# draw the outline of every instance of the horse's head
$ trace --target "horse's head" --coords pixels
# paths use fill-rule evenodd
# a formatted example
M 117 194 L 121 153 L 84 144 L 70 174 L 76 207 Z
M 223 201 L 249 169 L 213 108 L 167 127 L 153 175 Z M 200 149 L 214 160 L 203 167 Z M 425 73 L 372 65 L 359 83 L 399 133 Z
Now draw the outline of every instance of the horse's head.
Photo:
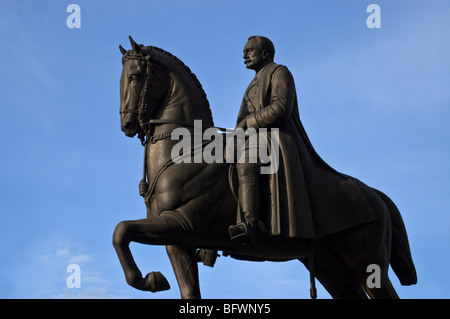
M 142 139 L 145 135 L 148 129 L 148 121 L 157 104 L 163 100 L 167 92 L 167 88 L 162 75 L 158 68 L 151 65 L 151 56 L 144 46 L 139 45 L 130 37 L 132 49 L 127 52 L 121 45 L 119 48 L 123 55 L 122 60 L 123 68 L 120 83 L 120 106 L 121 128 L 124 133 L 129 137 L 133 137 L 137 134 Z
M 149 130 L 149 124 L 151 119 L 162 120 L 168 122 L 172 121 L 192 124 L 194 120 L 202 120 L 205 128 L 213 125 L 212 115 L 206 95 L 198 79 L 184 63 L 170 53 L 157 47 L 139 45 L 130 37 L 132 49 L 127 51 L 121 45 L 119 48 L 123 55 L 122 60 L 123 68 L 120 83 L 120 111 L 122 131 L 129 137 L 133 137 L 137 134 L 141 141 L 145 141 L 145 136 Z

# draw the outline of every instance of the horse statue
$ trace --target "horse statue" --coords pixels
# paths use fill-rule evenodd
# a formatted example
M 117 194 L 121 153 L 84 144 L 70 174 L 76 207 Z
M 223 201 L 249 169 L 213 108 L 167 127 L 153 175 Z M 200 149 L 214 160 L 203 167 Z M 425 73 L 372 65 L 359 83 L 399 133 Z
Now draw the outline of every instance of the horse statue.
M 172 54 L 156 47 L 139 45 L 130 37 L 132 49 L 127 51 L 121 46 L 123 68 L 120 81 L 120 110 L 121 128 L 127 137 L 138 136 L 145 147 L 143 178 L 139 186 L 140 193 L 145 199 L 147 217 L 142 219 L 122 221 L 116 226 L 113 235 L 113 244 L 124 272 L 127 283 L 136 289 L 154 292 L 170 289 L 170 285 L 159 271 L 152 272 L 143 277 L 133 258 L 129 247 L 130 241 L 151 245 L 164 245 L 174 270 L 182 298 L 201 298 L 198 273 L 199 252 L 213 252 L 222 251 L 224 255 L 241 260 L 258 261 L 285 261 L 297 259 L 303 263 L 310 272 L 312 287 L 311 295 L 315 299 L 314 278 L 318 280 L 333 298 L 399 298 L 387 275 L 390 264 L 403 286 L 417 283 L 416 271 L 412 260 L 406 231 L 400 212 L 390 198 L 381 192 L 361 183 L 359 185 L 375 217 L 374 221 L 314 239 L 290 238 L 261 234 L 254 243 L 245 245 L 233 242 L 228 233 L 228 227 L 236 223 L 237 202 L 230 181 L 230 164 L 218 161 L 212 163 L 200 162 L 174 161 L 172 150 L 178 142 L 172 134 L 175 129 L 184 129 L 194 134 L 194 120 L 201 120 L 203 128 L 215 128 L 208 100 L 199 80 L 184 63 Z M 370 265 L 379 266 L 379 284 L 371 284 L 368 280 Z

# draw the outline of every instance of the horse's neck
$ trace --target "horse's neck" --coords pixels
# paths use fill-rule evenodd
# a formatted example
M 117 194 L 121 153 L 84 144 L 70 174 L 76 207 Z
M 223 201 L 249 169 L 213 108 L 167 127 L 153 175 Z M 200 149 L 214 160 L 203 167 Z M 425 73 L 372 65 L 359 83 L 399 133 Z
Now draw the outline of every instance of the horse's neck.
M 186 83 L 175 77 L 171 79 L 171 84 L 168 90 L 167 98 L 158 109 L 153 119 L 163 120 L 167 123 L 160 123 L 154 126 L 151 133 L 154 137 L 162 137 L 164 134 L 173 132 L 175 128 L 183 127 L 189 130 L 193 134 L 193 130 L 194 120 L 201 120 L 202 131 L 209 127 L 213 126 L 209 107 L 200 93 L 198 87 Z M 180 141 L 169 138 L 164 138 L 154 144 L 150 144 L 147 151 L 147 164 L 148 176 L 150 180 L 156 175 L 162 166 L 168 162 L 171 158 L 173 146 Z
M 171 79 L 171 84 L 168 90 L 167 97 L 162 106 L 158 111 L 156 118 L 176 121 L 193 124 L 195 120 L 202 120 L 202 124 L 205 128 L 208 127 L 213 126 L 211 115 L 209 108 L 204 99 L 199 91 L 199 89 L 190 83 L 185 82 L 175 75 L 173 75 Z

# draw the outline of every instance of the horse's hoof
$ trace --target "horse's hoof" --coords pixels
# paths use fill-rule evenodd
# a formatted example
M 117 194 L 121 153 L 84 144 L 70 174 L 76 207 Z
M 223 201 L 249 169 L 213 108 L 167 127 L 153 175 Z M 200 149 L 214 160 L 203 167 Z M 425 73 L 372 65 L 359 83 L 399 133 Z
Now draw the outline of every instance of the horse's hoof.
M 168 290 L 170 289 L 170 285 L 166 278 L 165 277 L 161 272 L 157 271 L 158 272 L 152 272 L 147 274 L 145 278 L 145 285 L 148 291 L 155 292 L 161 291 Z

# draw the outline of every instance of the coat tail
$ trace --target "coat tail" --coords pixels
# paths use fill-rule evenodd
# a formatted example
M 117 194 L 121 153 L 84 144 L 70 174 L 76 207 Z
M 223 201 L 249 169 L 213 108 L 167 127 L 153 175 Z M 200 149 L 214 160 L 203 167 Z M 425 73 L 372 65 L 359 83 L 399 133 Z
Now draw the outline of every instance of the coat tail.
M 392 229 L 391 255 L 390 260 L 390 264 L 393 270 L 399 279 L 402 285 L 412 285 L 417 283 L 417 276 L 415 267 L 412 258 L 409 243 L 405 226 L 400 213 L 397 207 L 390 198 L 379 190 L 374 189 L 375 191 L 385 203 L 389 210 Z

